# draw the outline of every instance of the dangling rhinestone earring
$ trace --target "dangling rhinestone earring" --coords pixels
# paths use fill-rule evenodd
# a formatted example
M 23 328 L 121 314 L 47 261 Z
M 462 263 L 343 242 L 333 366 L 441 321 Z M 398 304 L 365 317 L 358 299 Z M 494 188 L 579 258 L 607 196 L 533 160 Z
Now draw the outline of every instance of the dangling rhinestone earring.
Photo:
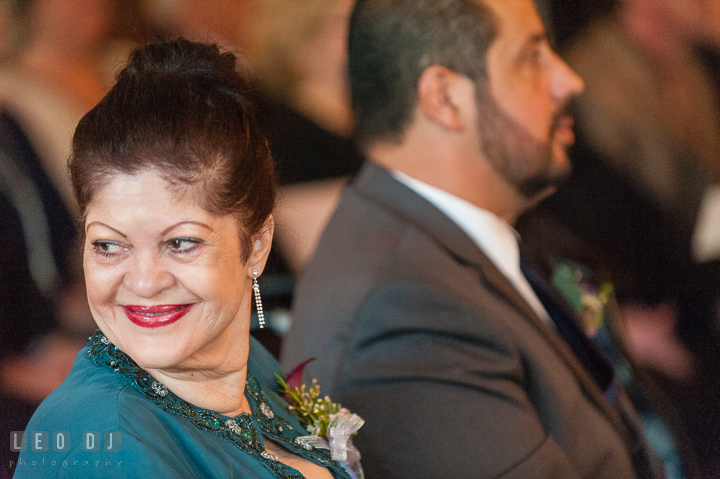
M 253 270 L 253 289 L 255 298 L 256 308 L 258 316 L 259 327 L 264 329 L 265 322 L 262 304 L 260 294 L 259 283 L 258 285 L 257 278 L 259 274 L 258 270 Z

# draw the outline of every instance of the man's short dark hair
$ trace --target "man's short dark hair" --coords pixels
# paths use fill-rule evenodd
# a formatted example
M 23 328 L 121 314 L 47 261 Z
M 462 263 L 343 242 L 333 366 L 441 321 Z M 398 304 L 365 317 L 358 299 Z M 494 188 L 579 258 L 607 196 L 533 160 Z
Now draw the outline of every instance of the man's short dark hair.
M 439 65 L 475 80 L 487 78 L 486 63 L 487 50 L 497 34 L 497 21 L 491 10 L 479 0 L 358 0 L 351 16 L 349 36 L 349 70 L 353 106 L 355 113 L 357 142 L 362 148 L 377 140 L 400 142 L 406 127 L 411 121 L 417 98 L 417 84 L 422 73 L 428 66 Z

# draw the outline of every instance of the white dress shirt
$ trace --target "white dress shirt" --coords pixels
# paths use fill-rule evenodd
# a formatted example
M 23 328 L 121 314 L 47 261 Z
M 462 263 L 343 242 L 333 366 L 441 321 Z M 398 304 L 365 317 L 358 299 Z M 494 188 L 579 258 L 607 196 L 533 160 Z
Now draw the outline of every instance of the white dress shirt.
M 520 269 L 519 248 L 517 239 L 518 234 L 511 226 L 494 214 L 454 195 L 393 169 L 392 173 L 395 178 L 435 206 L 461 228 L 506 277 L 536 313 L 547 323 L 551 325 L 550 317 Z

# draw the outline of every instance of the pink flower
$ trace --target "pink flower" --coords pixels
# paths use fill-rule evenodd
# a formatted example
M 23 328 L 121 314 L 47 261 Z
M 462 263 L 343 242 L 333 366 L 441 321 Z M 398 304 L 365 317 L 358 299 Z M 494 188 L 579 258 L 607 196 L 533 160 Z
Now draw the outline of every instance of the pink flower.
M 296 366 L 290 373 L 286 376 L 285 381 L 288 386 L 294 387 L 298 388 L 302 386 L 302 375 L 305 368 L 308 364 L 317 359 L 318 358 L 313 357 Z

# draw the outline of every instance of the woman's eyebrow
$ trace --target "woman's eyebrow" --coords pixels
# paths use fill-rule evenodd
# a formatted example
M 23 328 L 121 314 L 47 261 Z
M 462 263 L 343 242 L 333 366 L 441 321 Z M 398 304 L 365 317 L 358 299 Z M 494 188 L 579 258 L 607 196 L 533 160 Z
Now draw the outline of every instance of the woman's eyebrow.
M 86 227 L 86 232 L 88 231 L 91 226 L 96 225 L 104 227 L 109 229 L 113 231 L 124 238 L 127 238 L 127 236 L 118 230 L 100 221 L 93 221 L 89 223 L 88 223 Z
M 162 233 L 162 235 L 165 235 L 174 229 L 178 227 L 186 224 L 190 224 L 197 225 L 209 230 L 210 232 L 215 231 L 210 226 L 204 223 L 197 221 L 189 220 L 185 220 L 187 221 L 182 221 L 170 226 L 170 227 L 166 228 Z

